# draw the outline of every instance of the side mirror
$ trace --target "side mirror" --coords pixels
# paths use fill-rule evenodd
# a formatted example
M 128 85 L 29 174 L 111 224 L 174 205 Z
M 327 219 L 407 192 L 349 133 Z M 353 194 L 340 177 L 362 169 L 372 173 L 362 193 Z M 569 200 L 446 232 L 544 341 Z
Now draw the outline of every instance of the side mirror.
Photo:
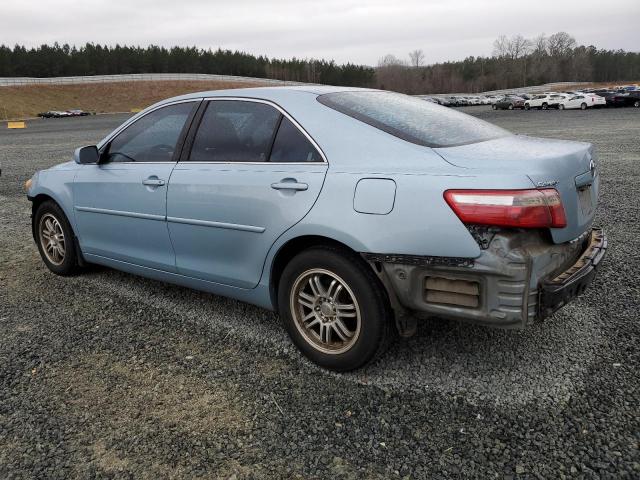
M 95 145 L 92 145 L 79 148 L 75 150 L 74 157 L 76 163 L 81 164 L 98 164 L 100 157 L 99 151 Z

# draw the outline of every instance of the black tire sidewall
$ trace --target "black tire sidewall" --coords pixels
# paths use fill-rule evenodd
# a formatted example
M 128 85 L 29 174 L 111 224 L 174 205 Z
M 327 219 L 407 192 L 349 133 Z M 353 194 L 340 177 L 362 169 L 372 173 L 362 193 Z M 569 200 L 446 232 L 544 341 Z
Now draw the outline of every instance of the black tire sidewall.
M 78 265 L 73 231 L 66 216 L 61 208 L 54 201 L 44 201 L 38 208 L 34 217 L 34 228 L 36 239 L 36 244 L 43 261 L 49 270 L 58 275 L 64 276 L 73 274 L 77 269 Z M 50 262 L 43 250 L 40 239 L 40 219 L 47 213 L 53 215 L 59 222 L 62 228 L 65 239 L 65 257 L 61 265 L 56 265 Z
M 293 342 L 308 359 L 321 366 L 335 371 L 348 371 L 358 368 L 371 361 L 383 351 L 390 334 L 391 316 L 384 290 L 368 265 L 350 252 L 330 247 L 314 247 L 299 254 L 291 260 L 284 270 L 279 283 L 278 294 L 279 311 L 285 326 Z M 361 330 L 355 345 L 342 354 L 328 354 L 317 350 L 305 340 L 297 328 L 290 310 L 290 292 L 296 279 L 305 271 L 312 268 L 321 268 L 331 271 L 344 280 L 353 292 L 360 308 L 361 318 Z

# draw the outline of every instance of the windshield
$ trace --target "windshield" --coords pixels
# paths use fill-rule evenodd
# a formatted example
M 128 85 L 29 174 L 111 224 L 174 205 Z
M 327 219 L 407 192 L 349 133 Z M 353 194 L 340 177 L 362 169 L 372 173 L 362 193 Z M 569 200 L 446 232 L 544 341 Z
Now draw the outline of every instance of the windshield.
M 476 143 L 510 135 L 508 131 L 466 114 L 410 96 L 390 92 L 370 91 L 349 91 L 321 95 L 316 99 L 322 104 L 409 142 L 430 147 L 448 147 Z

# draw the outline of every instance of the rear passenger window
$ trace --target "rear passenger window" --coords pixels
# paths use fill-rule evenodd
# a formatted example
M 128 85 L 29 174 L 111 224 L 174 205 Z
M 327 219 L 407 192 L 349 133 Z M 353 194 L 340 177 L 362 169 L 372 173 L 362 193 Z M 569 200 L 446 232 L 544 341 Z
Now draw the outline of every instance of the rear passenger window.
M 274 133 L 280 119 L 280 113 L 274 108 L 263 103 L 228 100 L 218 100 L 209 102 L 195 137 L 189 160 L 193 161 L 214 162 L 262 162 L 267 161 L 273 140 Z
M 270 159 L 271 162 L 318 162 L 322 161 L 321 157 L 316 149 L 300 130 L 290 121 L 284 116 L 275 139 Z

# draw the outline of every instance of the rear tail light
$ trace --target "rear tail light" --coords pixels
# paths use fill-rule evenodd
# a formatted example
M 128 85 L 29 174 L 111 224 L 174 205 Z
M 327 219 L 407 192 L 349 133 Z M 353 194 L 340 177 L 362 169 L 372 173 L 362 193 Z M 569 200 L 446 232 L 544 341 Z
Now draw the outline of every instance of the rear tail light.
M 521 228 L 562 228 L 566 226 L 566 217 L 559 193 L 554 189 L 533 189 L 529 190 L 448 190 L 443 194 L 446 201 L 463 223 Z

